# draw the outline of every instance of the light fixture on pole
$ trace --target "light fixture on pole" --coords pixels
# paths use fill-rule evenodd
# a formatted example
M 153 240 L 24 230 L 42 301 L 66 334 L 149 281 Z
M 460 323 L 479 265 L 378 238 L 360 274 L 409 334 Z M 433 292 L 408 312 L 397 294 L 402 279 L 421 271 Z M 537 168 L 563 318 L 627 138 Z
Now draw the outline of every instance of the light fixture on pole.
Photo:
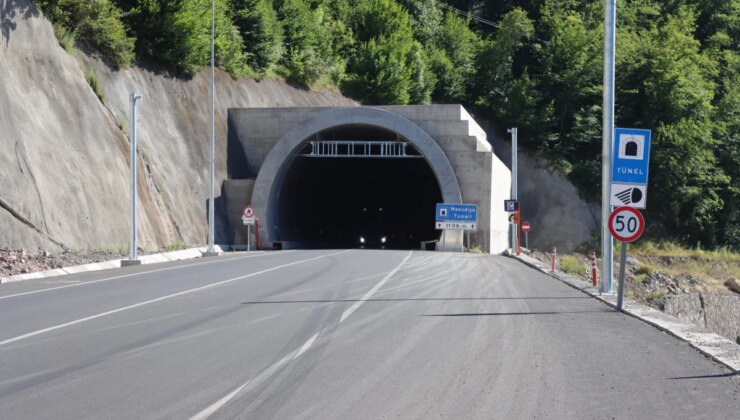
M 136 192 L 137 176 L 137 161 L 136 157 L 137 151 L 136 108 L 137 100 L 142 100 L 142 95 L 137 93 L 132 93 L 130 97 L 132 106 L 131 117 L 132 121 L 131 126 L 131 140 L 130 144 L 131 148 L 130 168 L 131 174 L 131 243 L 129 260 L 121 260 L 121 266 L 139 265 L 142 262 L 138 259 L 137 252 L 137 231 L 136 214 L 137 196 Z

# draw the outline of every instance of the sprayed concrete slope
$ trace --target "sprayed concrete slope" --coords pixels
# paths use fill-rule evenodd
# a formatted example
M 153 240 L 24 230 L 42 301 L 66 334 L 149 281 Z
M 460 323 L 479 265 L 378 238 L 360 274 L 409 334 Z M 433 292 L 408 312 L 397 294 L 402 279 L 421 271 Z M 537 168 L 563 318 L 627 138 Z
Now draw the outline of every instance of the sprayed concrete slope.
M 139 158 L 139 233 L 141 247 L 156 248 L 180 240 L 188 244 L 204 244 L 207 236 L 206 222 L 210 120 L 209 72 L 205 71 L 190 80 L 175 79 L 138 68 L 115 71 L 77 51 L 72 57 L 58 45 L 50 23 L 26 0 L 1 0 L 0 33 L 0 177 L 3 181 L 0 197 L 0 246 L 55 249 L 62 245 L 72 248 L 126 247 L 129 242 L 129 163 L 130 92 L 137 91 L 144 95 L 138 120 Z M 216 126 L 218 187 L 225 177 L 226 111 L 228 107 L 351 105 L 351 101 L 333 93 L 299 90 L 279 81 L 236 80 L 218 72 Z M 90 69 L 98 75 L 106 99 L 103 105 L 85 80 L 85 69 Z

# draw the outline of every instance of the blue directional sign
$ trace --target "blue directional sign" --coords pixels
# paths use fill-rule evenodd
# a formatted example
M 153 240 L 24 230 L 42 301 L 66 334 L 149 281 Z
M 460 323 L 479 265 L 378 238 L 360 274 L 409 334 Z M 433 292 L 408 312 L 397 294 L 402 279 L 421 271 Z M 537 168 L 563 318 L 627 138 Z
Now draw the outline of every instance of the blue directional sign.
M 651 139 L 651 131 L 642 129 L 616 128 L 613 153 L 612 158 L 612 183 L 648 185 L 648 175 L 650 151 Z
M 439 221 L 468 222 L 477 222 L 477 205 L 465 204 L 456 204 L 436 203 L 436 220 Z

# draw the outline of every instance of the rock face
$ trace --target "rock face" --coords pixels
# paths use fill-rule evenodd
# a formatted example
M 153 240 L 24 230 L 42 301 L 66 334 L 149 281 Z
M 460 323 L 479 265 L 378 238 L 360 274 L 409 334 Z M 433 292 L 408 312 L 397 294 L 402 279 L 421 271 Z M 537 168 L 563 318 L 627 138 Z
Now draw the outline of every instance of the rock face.
M 195 245 L 207 242 L 207 199 L 209 194 L 210 108 L 210 73 L 206 70 L 190 80 L 176 79 L 141 68 L 114 71 L 80 52 L 70 55 L 57 44 L 51 25 L 28 0 L 0 0 L 0 153 L 0 177 L 3 181 L 0 197 L 0 246 L 57 249 L 63 246 L 78 249 L 125 248 L 129 242 L 130 193 L 129 168 L 130 94 L 135 91 L 143 95 L 143 101 L 138 103 L 138 221 L 139 245 L 145 248 L 158 248 L 177 241 Z M 226 175 L 226 109 L 232 107 L 317 106 L 352 105 L 352 101 L 333 93 L 301 90 L 279 81 L 236 80 L 217 71 L 216 143 L 217 203 L 221 184 Z M 105 100 L 102 104 L 85 79 L 85 70 L 97 74 Z

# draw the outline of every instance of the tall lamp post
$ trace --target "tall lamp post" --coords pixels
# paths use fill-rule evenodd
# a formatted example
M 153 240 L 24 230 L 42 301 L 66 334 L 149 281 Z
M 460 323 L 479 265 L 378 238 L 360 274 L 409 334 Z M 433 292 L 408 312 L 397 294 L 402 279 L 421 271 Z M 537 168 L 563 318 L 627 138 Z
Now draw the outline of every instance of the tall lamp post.
M 131 115 L 132 120 L 131 125 L 131 140 L 130 144 L 131 148 L 130 168 L 131 174 L 131 243 L 129 260 L 121 260 L 121 266 L 140 265 L 141 263 L 137 255 L 137 228 L 136 215 L 137 196 L 136 192 L 137 176 L 137 161 L 136 157 L 137 149 L 136 108 L 137 100 L 142 100 L 142 95 L 137 93 L 132 93 L 130 96 L 132 106 Z
M 215 211 L 214 201 L 215 199 L 215 0 L 211 0 L 212 11 L 211 22 L 211 116 L 210 161 L 210 188 L 209 207 L 208 212 L 209 220 L 208 247 L 205 256 L 212 256 L 220 254 L 215 251 L 214 243 L 215 221 L 214 215 Z
M 603 87 L 602 165 L 602 199 L 601 224 L 602 278 L 600 292 L 613 293 L 613 239 L 609 231 L 608 222 L 611 210 L 610 203 L 611 186 L 610 182 L 612 159 L 612 152 L 614 137 L 614 124 L 615 58 L 616 0 L 605 0 L 604 76 Z

